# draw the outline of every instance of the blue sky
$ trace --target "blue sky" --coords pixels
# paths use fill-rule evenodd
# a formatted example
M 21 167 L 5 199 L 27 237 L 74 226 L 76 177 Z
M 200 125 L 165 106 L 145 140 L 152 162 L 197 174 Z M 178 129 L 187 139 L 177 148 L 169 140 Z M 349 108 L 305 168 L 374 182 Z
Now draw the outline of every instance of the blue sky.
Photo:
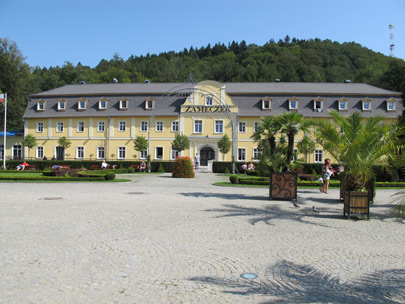
M 95 67 L 102 59 L 110 60 L 116 52 L 125 60 L 129 57 L 171 51 L 180 51 L 191 46 L 199 47 L 220 42 L 226 45 L 232 41 L 252 43 L 262 45 L 272 39 L 277 41 L 288 35 L 292 38 L 305 39 L 315 38 L 328 39 L 342 43 L 354 41 L 374 51 L 389 55 L 390 35 L 389 25 L 394 24 L 395 57 L 405 59 L 405 0 L 276 0 L 224 1 L 218 0 L 141 0 L 110 0 L 0 0 L 0 36 L 15 41 L 29 65 L 42 67 L 61 66 L 67 61 Z

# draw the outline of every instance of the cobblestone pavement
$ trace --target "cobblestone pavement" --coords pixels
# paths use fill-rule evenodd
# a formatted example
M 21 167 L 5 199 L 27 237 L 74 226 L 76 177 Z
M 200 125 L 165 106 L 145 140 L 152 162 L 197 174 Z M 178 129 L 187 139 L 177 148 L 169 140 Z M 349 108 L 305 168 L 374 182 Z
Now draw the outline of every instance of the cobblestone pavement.
M 228 178 L 207 173 L 199 173 L 195 179 L 174 179 L 167 175 L 134 175 L 130 183 L 0 183 L 0 303 L 7 303 L 405 303 L 405 222 L 388 216 L 389 200 L 395 190 L 378 190 L 370 221 L 343 219 L 342 202 L 338 201 L 338 190 L 332 189 L 328 196 L 315 189 L 299 189 L 298 210 L 288 201 L 269 201 L 267 188 L 250 188 L 218 187 L 211 184 Z M 312 213 L 312 205 L 320 210 L 319 214 Z M 244 279 L 242 274 L 254 274 Z

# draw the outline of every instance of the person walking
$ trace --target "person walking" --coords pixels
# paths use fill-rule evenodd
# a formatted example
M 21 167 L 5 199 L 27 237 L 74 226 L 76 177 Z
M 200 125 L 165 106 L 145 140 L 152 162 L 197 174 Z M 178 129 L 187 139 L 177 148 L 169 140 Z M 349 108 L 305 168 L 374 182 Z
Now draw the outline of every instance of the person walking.
M 331 165 L 330 159 L 325 159 L 325 161 L 322 167 L 322 178 L 324 183 L 322 187 L 320 188 L 320 192 L 322 192 L 328 194 L 328 191 L 330 179 L 331 175 L 333 175 L 333 169 Z
M 198 170 L 200 165 L 200 157 L 198 153 L 198 151 L 195 156 L 195 169 Z

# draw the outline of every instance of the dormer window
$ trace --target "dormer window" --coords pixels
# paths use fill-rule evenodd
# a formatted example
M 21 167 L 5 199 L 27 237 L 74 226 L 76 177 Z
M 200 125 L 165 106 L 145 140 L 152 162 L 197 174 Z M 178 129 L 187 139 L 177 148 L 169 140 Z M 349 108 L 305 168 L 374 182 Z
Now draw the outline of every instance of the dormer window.
M 293 97 L 288 100 L 289 104 L 289 110 L 292 111 L 297 111 L 298 109 L 298 102 L 299 100 L 297 98 Z
M 122 98 L 121 100 L 120 98 L 119 105 L 119 109 L 122 110 L 127 110 L 128 108 L 128 99 L 126 98 Z
M 263 98 L 262 101 L 262 110 L 269 110 L 267 111 L 271 110 L 271 101 L 272 101 L 271 99 L 266 97 L 267 98 Z
M 145 101 L 145 108 L 146 110 L 150 110 L 154 108 L 154 104 L 155 100 L 154 98 L 147 98 Z
M 57 110 L 60 111 L 65 111 L 66 107 L 66 100 L 62 99 L 59 99 L 57 103 Z
M 205 99 L 205 106 L 212 106 L 213 104 L 213 97 L 211 96 L 206 96 Z
M 37 101 L 37 111 L 40 112 L 44 111 L 45 109 L 45 102 L 44 100 L 41 100 Z
M 389 98 L 391 99 L 386 100 L 387 106 L 387 111 L 390 112 L 395 112 L 396 110 L 396 100 L 393 98 Z
M 348 109 L 348 100 L 345 98 L 342 98 L 338 99 L 338 110 L 341 111 L 347 111 Z
M 323 112 L 323 99 L 319 97 L 318 97 L 313 100 L 314 106 L 314 111 L 317 112 Z
M 361 99 L 362 105 L 362 111 L 366 111 L 371 112 L 372 108 L 372 103 L 371 99 L 367 98 L 366 98 L 362 100 Z
M 99 100 L 98 109 L 101 110 L 107 110 L 107 100 L 103 98 Z
M 78 102 L 78 109 L 79 111 L 83 111 L 86 110 L 86 106 L 87 100 L 85 99 L 79 99 Z

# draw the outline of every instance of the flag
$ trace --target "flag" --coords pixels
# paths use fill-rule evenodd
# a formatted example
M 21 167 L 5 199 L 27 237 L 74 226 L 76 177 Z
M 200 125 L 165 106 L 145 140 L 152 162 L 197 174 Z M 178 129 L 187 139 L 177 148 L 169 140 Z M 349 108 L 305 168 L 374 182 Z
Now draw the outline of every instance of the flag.
M 5 101 L 5 95 L 4 94 L 0 94 L 0 103 L 4 103 Z

